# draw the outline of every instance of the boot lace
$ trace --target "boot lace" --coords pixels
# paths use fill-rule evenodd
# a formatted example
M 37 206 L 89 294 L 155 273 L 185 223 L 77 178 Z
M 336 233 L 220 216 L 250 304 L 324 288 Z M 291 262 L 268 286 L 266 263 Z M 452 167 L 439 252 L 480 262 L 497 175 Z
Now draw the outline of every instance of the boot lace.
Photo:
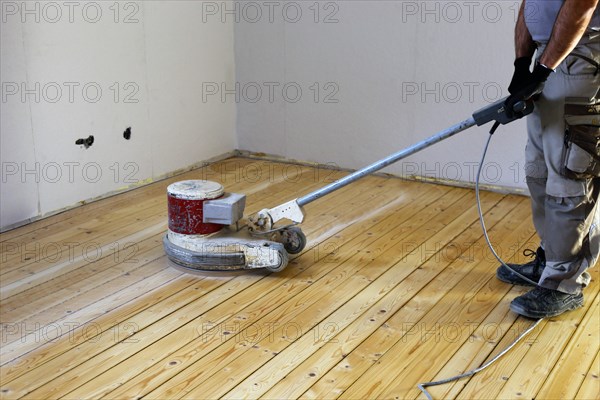
M 523 250 L 523 255 L 526 257 L 534 258 L 537 254 L 537 252 L 531 249 L 527 249 L 529 248 Z

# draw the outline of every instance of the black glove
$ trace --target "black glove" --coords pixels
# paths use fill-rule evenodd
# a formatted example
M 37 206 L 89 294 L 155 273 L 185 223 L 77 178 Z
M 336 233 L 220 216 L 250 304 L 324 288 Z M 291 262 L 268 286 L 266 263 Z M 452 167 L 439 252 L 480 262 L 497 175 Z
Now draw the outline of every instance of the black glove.
M 509 90 L 511 94 L 507 99 L 505 103 L 506 108 L 509 115 L 513 112 L 515 103 L 531 99 L 536 100 L 542 92 L 546 81 L 553 70 L 546 67 L 538 63 L 527 79 L 513 79 L 515 84 L 511 83 Z M 516 70 L 514 75 L 517 75 Z
M 531 76 L 530 66 L 532 58 L 528 57 L 520 57 L 515 60 L 514 65 L 514 73 L 512 79 L 508 88 L 508 92 L 513 95 L 517 89 L 528 83 Z

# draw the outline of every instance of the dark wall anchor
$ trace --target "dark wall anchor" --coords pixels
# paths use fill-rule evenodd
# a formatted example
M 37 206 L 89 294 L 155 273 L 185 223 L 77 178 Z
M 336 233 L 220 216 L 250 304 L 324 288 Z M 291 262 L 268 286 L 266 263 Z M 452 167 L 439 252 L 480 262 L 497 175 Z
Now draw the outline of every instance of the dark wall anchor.
M 81 138 L 76 140 L 75 144 L 78 145 L 83 145 L 86 149 L 93 145 L 94 141 L 94 137 L 95 136 L 91 135 L 87 138 Z

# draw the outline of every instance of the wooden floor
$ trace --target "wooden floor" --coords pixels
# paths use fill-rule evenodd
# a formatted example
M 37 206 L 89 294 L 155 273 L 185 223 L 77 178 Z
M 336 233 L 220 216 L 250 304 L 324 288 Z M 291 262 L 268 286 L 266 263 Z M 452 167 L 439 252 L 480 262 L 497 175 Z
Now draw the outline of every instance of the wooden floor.
M 416 384 L 459 374 L 492 358 L 533 323 L 509 311 L 509 301 L 526 290 L 495 280 L 496 263 L 486 247 L 478 221 L 474 192 L 470 190 L 370 176 L 306 207 L 307 218 L 302 227 L 309 240 L 306 250 L 278 275 L 264 272 L 186 274 L 173 267 L 164 256 L 161 240 L 166 228 L 166 187 L 170 182 L 186 179 L 208 179 L 222 182 L 228 191 L 248 194 L 247 214 L 295 198 L 346 174 L 337 171 L 234 158 L 24 226 L 1 235 L 1 316 L 2 328 L 0 390 L 1 399 L 102 398 L 208 399 L 217 398 L 317 399 L 424 398 Z M 543 322 L 527 338 L 497 363 L 470 379 L 431 388 L 433 398 L 524 399 L 600 398 L 599 270 L 596 265 L 583 308 Z M 482 202 L 490 235 L 500 254 L 508 261 L 524 261 L 523 249 L 538 247 L 526 197 L 482 193 Z

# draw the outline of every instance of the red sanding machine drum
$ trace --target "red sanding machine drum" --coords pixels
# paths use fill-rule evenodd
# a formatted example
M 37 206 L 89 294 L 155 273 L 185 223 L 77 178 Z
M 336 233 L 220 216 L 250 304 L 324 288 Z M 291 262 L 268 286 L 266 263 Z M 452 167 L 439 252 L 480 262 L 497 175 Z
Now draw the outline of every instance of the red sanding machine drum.
M 219 198 L 223 196 L 224 192 L 223 186 L 216 182 L 201 180 L 188 180 L 174 183 L 168 186 L 167 190 L 168 194 L 168 220 L 169 230 L 176 233 L 188 235 L 204 235 L 214 233 L 220 231 L 225 225 L 203 222 L 203 206 L 205 200 L 210 200 Z

